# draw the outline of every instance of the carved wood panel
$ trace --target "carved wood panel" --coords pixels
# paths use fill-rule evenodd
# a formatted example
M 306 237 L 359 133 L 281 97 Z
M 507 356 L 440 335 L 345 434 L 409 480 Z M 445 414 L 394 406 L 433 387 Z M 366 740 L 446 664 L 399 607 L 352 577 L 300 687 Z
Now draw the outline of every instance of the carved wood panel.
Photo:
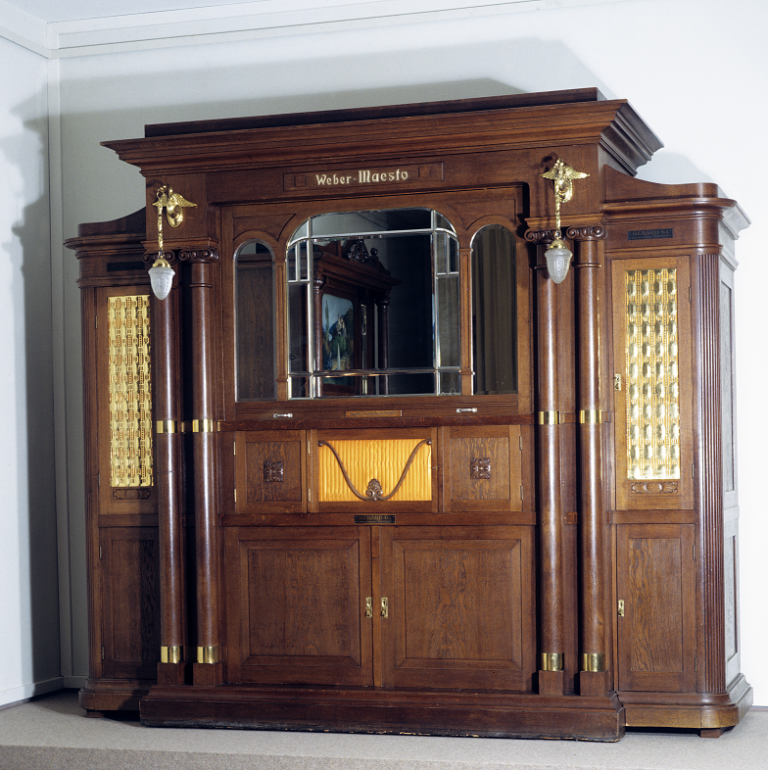
M 514 511 L 522 509 L 522 491 L 520 433 L 520 426 L 485 426 L 481 427 L 456 427 L 444 428 L 441 435 L 444 469 L 444 507 L 446 511 Z
M 103 638 L 104 648 L 103 675 L 107 678 L 122 678 L 155 679 L 160 650 L 160 603 L 157 567 L 159 555 L 157 529 L 148 527 L 112 527 L 100 529 L 102 556 Z
M 637 691 L 680 692 L 695 689 L 695 581 L 692 525 L 662 524 L 638 524 L 617 526 L 617 599 L 624 601 L 624 615 L 618 618 L 618 645 L 619 689 Z
M 236 484 L 237 492 L 236 509 L 238 513 L 269 512 L 296 513 L 306 511 L 306 499 L 304 433 L 300 431 L 257 431 L 251 432 L 238 432 L 235 440 L 236 448 Z
M 227 561 L 231 566 L 228 577 L 228 602 L 232 623 L 229 668 L 230 680 L 237 682 L 372 685 L 371 624 L 363 621 L 365 599 L 371 595 L 370 532 L 368 527 L 306 528 L 288 528 L 231 529 L 227 531 Z
M 382 527 L 381 531 L 382 595 L 388 597 L 389 617 L 382 621 L 383 682 L 385 686 L 397 687 L 462 688 L 529 690 L 534 663 L 531 529 L 524 527 L 462 527 L 450 528 Z

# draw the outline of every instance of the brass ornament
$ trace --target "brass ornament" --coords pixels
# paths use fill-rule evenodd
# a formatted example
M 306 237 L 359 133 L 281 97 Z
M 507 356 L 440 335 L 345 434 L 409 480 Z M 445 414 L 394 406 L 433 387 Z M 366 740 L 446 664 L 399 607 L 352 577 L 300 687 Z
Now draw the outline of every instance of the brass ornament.
M 556 222 L 557 235 L 549 248 L 566 248 L 564 243 L 561 239 L 561 205 L 570 201 L 574 193 L 573 180 L 587 178 L 589 174 L 577 171 L 565 163 L 562 159 L 558 158 L 550 170 L 541 174 L 542 178 L 551 179 L 554 183 L 554 187 Z

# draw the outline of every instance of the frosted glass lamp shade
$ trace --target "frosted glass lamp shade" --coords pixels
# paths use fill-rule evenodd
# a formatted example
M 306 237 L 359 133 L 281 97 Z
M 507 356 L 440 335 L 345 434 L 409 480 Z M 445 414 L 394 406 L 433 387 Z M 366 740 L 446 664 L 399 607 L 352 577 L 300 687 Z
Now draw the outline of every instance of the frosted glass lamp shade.
M 174 275 L 174 271 L 165 259 L 159 257 L 155 262 L 152 268 L 148 271 L 153 292 L 158 300 L 164 300 L 169 294 L 172 286 Z
M 566 248 L 562 241 L 556 241 L 546 250 L 545 255 L 549 276 L 556 284 L 560 284 L 565 278 L 568 272 L 572 256 L 572 252 Z

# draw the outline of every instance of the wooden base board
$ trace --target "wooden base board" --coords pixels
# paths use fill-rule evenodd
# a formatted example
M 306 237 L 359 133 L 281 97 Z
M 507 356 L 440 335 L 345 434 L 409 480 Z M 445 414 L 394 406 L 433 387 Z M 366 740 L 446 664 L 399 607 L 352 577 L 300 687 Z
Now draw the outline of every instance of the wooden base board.
M 623 737 L 625 724 L 623 708 L 615 694 L 601 697 L 566 696 L 550 697 L 531 694 L 448 691 L 386 691 L 369 689 L 302 687 L 267 687 L 228 685 L 212 688 L 161 686 L 157 685 L 141 700 L 141 723 L 146 726 L 235 728 L 273 730 L 289 730 L 489 737 L 570 739 L 615 742 Z
M 89 712 L 139 711 L 139 704 L 141 699 L 146 696 L 153 682 L 149 681 L 133 680 L 95 680 L 87 679 L 85 688 L 79 691 L 78 698 L 79 706 Z
M 626 710 L 626 726 L 631 727 L 649 727 L 686 728 L 716 730 L 734 726 L 742 719 L 752 705 L 753 690 L 742 674 L 733 681 L 725 694 L 673 694 L 620 692 L 619 697 Z

